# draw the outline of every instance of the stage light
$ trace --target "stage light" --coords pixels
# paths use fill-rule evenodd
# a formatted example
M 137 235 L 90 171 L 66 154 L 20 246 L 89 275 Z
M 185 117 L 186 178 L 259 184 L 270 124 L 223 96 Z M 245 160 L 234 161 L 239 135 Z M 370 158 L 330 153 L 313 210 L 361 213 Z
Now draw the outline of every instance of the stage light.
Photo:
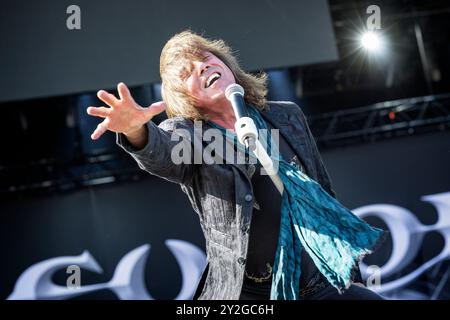
M 361 46 L 365 49 L 370 52 L 379 52 L 382 48 L 383 43 L 382 39 L 380 35 L 373 31 L 367 31 L 361 35 L 360 42 Z
M 392 111 L 388 113 L 388 116 L 391 121 L 395 120 L 396 116 L 395 112 Z

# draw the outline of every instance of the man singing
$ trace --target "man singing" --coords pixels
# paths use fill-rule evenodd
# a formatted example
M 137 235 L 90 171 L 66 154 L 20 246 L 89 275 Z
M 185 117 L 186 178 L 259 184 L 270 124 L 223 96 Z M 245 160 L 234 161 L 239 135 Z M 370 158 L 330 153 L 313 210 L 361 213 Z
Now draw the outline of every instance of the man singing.
M 97 96 L 109 107 L 89 107 L 87 113 L 104 119 L 92 134 L 92 139 L 98 139 L 107 129 L 117 133 L 117 143 L 137 161 L 140 167 L 150 173 L 180 185 L 198 214 L 206 242 L 208 263 L 193 299 L 245 299 L 252 300 L 285 299 L 382 299 L 378 295 L 362 285 L 358 265 L 360 260 L 375 249 L 383 235 L 382 230 L 374 228 L 355 216 L 336 200 L 327 172 L 301 109 L 292 102 L 266 102 L 267 78 L 265 74 L 255 75 L 242 71 L 230 48 L 221 40 L 210 40 L 186 30 L 172 37 L 163 48 L 160 60 L 163 100 L 144 109 L 135 102 L 125 84 L 119 83 L 117 87 L 120 99 L 102 89 Z M 279 130 L 279 173 L 285 187 L 281 196 L 269 177 L 262 171 L 259 163 L 225 163 L 199 164 L 189 161 L 175 164 L 171 156 L 173 148 L 180 143 L 192 148 L 201 154 L 208 144 L 204 140 L 200 146 L 193 146 L 194 124 L 200 121 L 204 129 L 213 128 L 220 130 L 227 142 L 233 133 L 236 119 L 231 105 L 224 95 L 225 88 L 236 82 L 245 89 L 245 104 L 259 129 Z M 158 126 L 149 120 L 165 110 L 169 118 Z M 191 134 L 191 139 L 171 139 L 180 128 Z

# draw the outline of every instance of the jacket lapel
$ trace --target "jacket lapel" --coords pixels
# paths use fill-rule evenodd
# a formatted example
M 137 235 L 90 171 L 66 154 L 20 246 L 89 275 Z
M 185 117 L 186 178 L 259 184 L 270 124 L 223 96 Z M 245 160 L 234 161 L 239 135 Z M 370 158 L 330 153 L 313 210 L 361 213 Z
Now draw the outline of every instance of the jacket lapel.
M 267 104 L 265 109 L 261 113 L 264 119 L 270 123 L 273 128 L 279 129 L 279 132 L 295 153 L 305 168 L 308 174 L 314 173 L 313 164 L 307 156 L 308 154 L 308 141 L 307 132 L 299 117 L 288 109 L 271 104 Z M 248 175 L 245 164 L 229 163 L 234 166 L 244 175 L 248 177 Z M 225 155 L 221 153 L 217 154 L 225 160 Z
M 281 107 L 277 108 L 270 104 L 268 104 L 265 110 L 262 111 L 261 114 L 265 120 L 269 122 L 274 128 L 278 129 L 281 135 L 289 145 L 303 164 L 308 174 L 314 172 L 312 163 L 308 157 L 308 142 L 307 131 L 297 115 L 286 108 Z

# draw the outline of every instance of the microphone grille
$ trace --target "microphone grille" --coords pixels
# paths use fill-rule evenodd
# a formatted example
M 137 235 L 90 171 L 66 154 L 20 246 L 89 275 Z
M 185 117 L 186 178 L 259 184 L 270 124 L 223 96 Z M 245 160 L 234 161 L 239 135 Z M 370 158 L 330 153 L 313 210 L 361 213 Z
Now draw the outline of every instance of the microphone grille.
M 228 86 L 225 91 L 225 95 L 228 100 L 230 100 L 231 96 L 236 93 L 241 95 L 244 96 L 244 91 L 243 87 L 238 84 L 232 84 Z

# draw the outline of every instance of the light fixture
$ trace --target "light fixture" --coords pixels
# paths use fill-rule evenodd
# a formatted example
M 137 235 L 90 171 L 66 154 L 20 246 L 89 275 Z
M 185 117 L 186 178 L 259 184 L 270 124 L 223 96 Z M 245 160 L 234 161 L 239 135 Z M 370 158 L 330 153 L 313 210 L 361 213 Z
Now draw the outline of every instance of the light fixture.
M 383 43 L 382 39 L 380 35 L 374 31 L 366 31 L 361 35 L 360 40 L 361 47 L 370 52 L 374 52 L 375 53 L 381 51 L 383 44 Z

